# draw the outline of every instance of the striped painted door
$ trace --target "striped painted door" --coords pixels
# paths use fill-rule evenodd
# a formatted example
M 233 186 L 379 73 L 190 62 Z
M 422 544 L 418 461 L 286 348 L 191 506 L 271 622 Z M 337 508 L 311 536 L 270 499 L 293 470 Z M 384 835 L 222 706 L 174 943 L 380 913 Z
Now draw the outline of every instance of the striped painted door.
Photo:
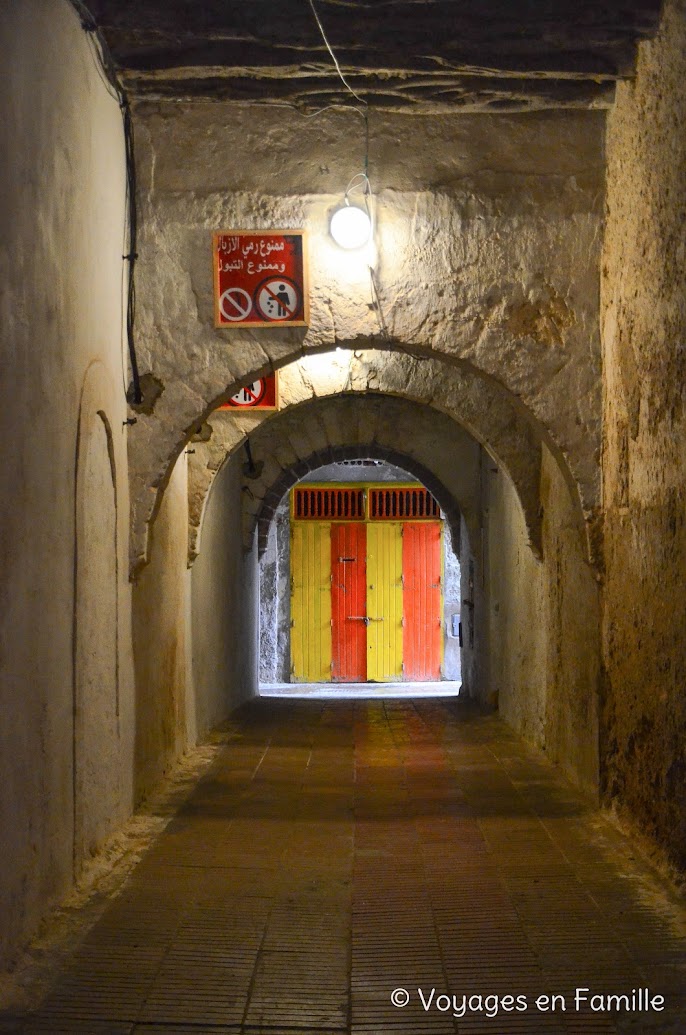
M 332 619 L 332 680 L 339 682 L 363 682 L 367 679 L 366 592 L 366 524 L 351 522 L 331 525 L 331 597 Z
M 402 542 L 404 589 L 403 667 L 404 679 L 412 681 L 440 681 L 443 643 L 441 618 L 442 608 L 441 572 L 442 568 L 442 526 L 440 522 L 404 523 Z
M 367 630 L 367 679 L 371 681 L 399 681 L 402 677 L 403 649 L 403 596 L 402 571 L 403 555 L 401 525 L 396 523 L 370 522 L 367 527 L 367 615 L 369 619 Z
M 293 682 L 322 682 L 331 680 L 331 563 L 330 522 L 314 522 L 292 523 L 291 530 L 291 669 Z

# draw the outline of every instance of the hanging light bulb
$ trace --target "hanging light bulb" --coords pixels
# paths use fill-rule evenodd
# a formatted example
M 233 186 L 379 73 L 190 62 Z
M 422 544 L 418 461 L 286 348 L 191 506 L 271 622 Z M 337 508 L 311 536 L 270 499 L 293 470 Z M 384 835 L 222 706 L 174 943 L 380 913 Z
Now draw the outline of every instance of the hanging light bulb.
M 364 172 L 353 177 L 345 193 L 344 204 L 335 211 L 330 221 L 330 232 L 335 242 L 341 247 L 347 250 L 353 250 L 361 247 L 367 243 L 372 235 L 371 200 L 371 194 L 368 177 Z M 356 191 L 362 191 L 364 198 L 364 207 L 355 204 L 351 204 L 349 198 Z
M 371 220 L 368 213 L 363 209 L 355 205 L 351 205 L 346 195 L 344 205 L 337 209 L 333 214 L 330 225 L 330 232 L 335 242 L 341 247 L 347 250 L 360 248 L 368 242 L 371 232 Z

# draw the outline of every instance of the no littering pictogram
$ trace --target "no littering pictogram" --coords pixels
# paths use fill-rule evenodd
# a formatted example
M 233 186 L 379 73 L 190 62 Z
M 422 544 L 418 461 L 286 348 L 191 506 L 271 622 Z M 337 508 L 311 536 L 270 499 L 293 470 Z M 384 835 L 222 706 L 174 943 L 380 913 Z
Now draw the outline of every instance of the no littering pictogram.
M 295 283 L 287 277 L 269 278 L 265 280 L 257 287 L 254 297 L 256 310 L 265 321 L 276 322 L 291 319 L 298 308 L 300 301 L 299 291 Z

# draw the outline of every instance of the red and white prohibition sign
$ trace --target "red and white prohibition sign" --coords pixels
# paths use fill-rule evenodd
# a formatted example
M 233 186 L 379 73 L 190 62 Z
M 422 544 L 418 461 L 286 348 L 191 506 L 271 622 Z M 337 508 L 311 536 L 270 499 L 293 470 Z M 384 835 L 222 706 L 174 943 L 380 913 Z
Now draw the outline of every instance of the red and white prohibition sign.
M 254 299 L 256 310 L 262 319 L 272 322 L 279 322 L 292 318 L 300 303 L 300 294 L 294 281 L 286 277 L 275 278 L 271 277 L 262 281 L 255 290 Z
M 219 301 L 219 306 L 221 314 L 228 322 L 240 322 L 245 320 L 252 310 L 252 300 L 247 291 L 237 286 L 233 286 L 226 289 L 221 295 Z
M 264 399 L 267 389 L 267 381 L 263 378 L 255 381 L 241 388 L 238 393 L 231 397 L 231 402 L 234 406 L 245 407 L 253 407 L 258 405 Z
M 214 298 L 214 322 L 216 328 L 270 327 L 276 324 L 306 327 L 309 320 L 305 230 L 230 230 L 213 233 Z

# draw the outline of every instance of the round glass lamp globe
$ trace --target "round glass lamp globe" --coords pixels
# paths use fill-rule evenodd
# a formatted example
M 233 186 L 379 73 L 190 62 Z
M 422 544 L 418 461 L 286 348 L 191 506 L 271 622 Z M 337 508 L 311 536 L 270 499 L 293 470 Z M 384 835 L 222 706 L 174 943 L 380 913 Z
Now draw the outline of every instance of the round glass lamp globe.
M 348 250 L 356 249 L 366 244 L 370 237 L 371 221 L 367 212 L 357 206 L 345 205 L 340 208 L 333 214 L 330 225 L 330 232 L 335 242 L 341 247 Z

